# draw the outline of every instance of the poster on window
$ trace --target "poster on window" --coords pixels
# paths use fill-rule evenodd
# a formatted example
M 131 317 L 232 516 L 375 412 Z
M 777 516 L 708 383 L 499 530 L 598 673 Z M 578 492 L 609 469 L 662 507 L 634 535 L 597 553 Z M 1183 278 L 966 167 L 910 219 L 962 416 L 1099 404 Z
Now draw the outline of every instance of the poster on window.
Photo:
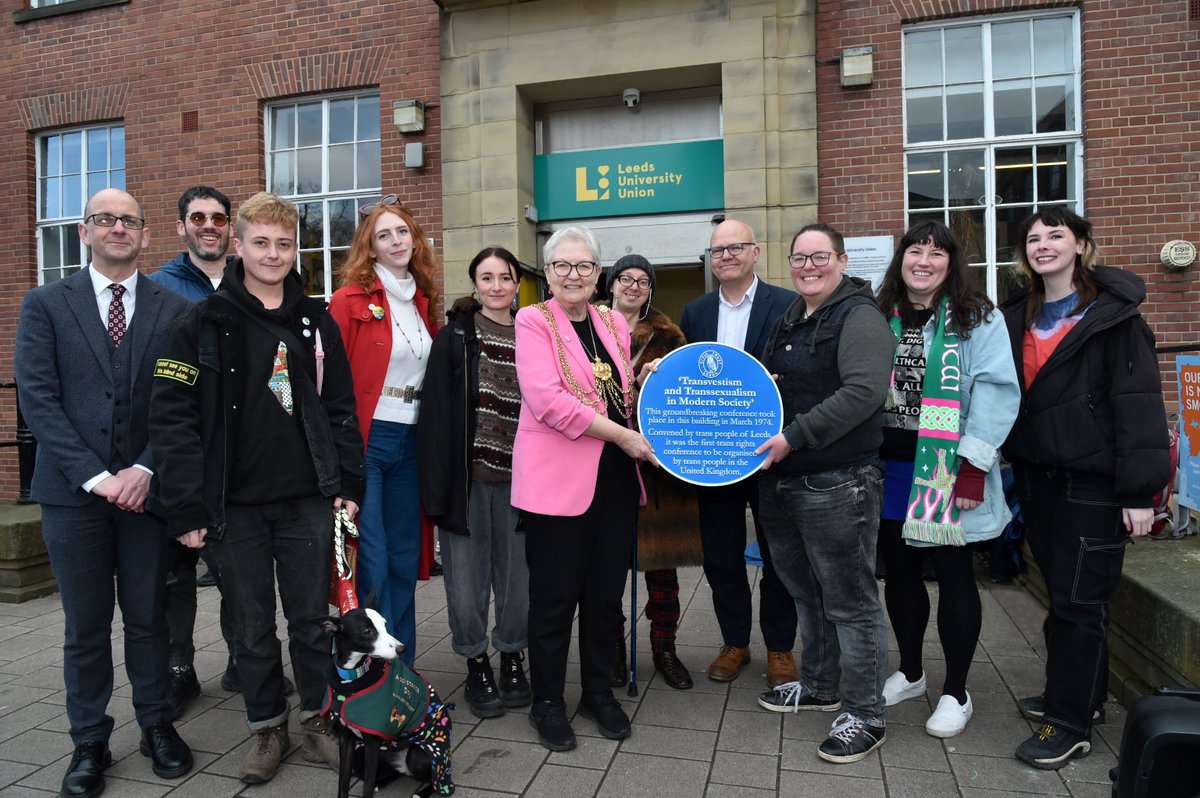
M 1200 355 L 1179 355 L 1176 359 L 1180 416 L 1179 468 L 1177 486 L 1178 503 L 1193 509 L 1200 509 Z

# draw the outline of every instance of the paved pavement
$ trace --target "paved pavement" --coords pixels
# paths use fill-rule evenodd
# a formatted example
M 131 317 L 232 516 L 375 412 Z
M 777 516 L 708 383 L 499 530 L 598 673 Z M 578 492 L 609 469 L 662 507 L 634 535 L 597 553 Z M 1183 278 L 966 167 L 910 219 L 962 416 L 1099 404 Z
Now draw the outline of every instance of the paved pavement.
M 832 719 L 828 713 L 775 714 L 758 708 L 755 698 L 764 685 L 764 650 L 759 637 L 752 641 L 753 661 L 731 686 L 708 681 L 702 673 L 721 642 L 707 585 L 698 567 L 680 571 L 683 612 L 678 652 L 697 680 L 692 691 L 675 691 L 653 676 L 645 619 L 638 626 L 639 696 L 617 691 L 633 721 L 633 736 L 619 743 L 599 737 L 592 722 L 576 718 L 577 750 L 552 754 L 537 744 L 524 710 L 481 722 L 472 717 L 461 694 L 466 663 L 452 652 L 440 578 L 420 586 L 417 595 L 419 652 L 416 665 L 444 695 L 456 700 L 453 768 L 459 796 L 652 796 L 656 798 L 720 798 L 860 796 L 938 798 L 942 796 L 1065 795 L 1098 798 L 1110 796 L 1108 776 L 1126 713 L 1118 704 L 1107 705 L 1108 723 L 1094 734 L 1092 755 L 1058 772 L 1039 772 L 1016 761 L 1010 754 L 1033 728 L 1017 714 L 1013 699 L 1040 690 L 1044 649 L 1040 639 L 1042 610 L 1020 587 L 982 584 L 984 627 L 968 683 L 976 712 L 963 735 L 944 741 L 927 736 L 922 726 L 936 701 L 942 673 L 934 628 L 926 636 L 927 672 L 933 695 L 889 709 L 887 740 L 881 751 L 856 764 L 833 766 L 814 753 Z M 115 694 L 110 710 L 118 725 L 110 742 L 114 755 L 106 796 L 113 798 L 221 798 L 235 795 L 296 798 L 336 795 L 336 773 L 301 760 L 297 717 L 292 716 L 292 749 L 277 777 L 265 786 L 247 787 L 235 778 L 247 744 L 242 700 L 218 687 L 226 656 L 218 631 L 216 589 L 201 589 L 196 634 L 196 667 L 205 690 L 177 726 L 196 754 L 196 768 L 182 780 L 157 779 L 137 749 L 138 734 L 121 659 L 120 622 L 114 626 Z M 63 615 L 57 596 L 17 605 L 0 604 L 0 798 L 55 795 L 71 753 L 62 687 L 61 650 Z M 381 794 L 407 798 L 412 782 L 398 781 Z M 579 685 L 568 682 L 567 704 L 573 710 L 579 696 Z M 567 679 L 578 679 L 575 649 Z

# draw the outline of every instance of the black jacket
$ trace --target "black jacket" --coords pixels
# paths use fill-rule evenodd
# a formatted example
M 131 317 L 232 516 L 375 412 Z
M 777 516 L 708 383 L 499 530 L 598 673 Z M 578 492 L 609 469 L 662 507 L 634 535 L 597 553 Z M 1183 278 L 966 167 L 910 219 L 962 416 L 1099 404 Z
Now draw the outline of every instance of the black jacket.
M 1022 398 L 1020 414 L 1002 450 L 1006 458 L 1017 465 L 1042 464 L 1111 480 L 1114 499 L 1123 507 L 1151 507 L 1153 495 L 1167 486 L 1170 476 L 1168 433 L 1153 335 L 1137 308 L 1145 297 L 1145 284 L 1139 276 L 1116 268 L 1098 268 L 1093 275 L 1100 290 L 1097 300 L 1057 347 L 1027 389 L 1022 376 Z M 1023 375 L 1023 348 L 1028 291 L 1023 289 L 1002 304 L 1018 375 Z
M 246 371 L 245 328 L 251 324 L 243 299 L 234 296 L 233 290 L 244 292 L 242 262 L 236 259 L 227 269 L 221 288 L 182 315 L 156 368 L 150 413 L 150 436 L 157 467 L 149 508 L 166 519 L 170 533 L 177 536 L 194 529 L 205 528 L 217 540 L 224 532 L 231 428 L 254 422 L 252 418 L 234 421 Z M 299 415 L 322 496 L 339 496 L 361 504 L 365 483 L 362 440 L 356 416 L 351 373 L 338 328 L 321 299 L 306 297 L 298 273 L 291 273 L 286 289 L 292 301 L 289 329 L 295 342 L 303 342 L 303 356 L 292 359 L 291 380 L 295 410 Z M 315 329 L 320 331 L 324 353 L 323 392 L 316 394 Z
M 469 535 L 468 504 L 471 486 L 471 449 L 474 441 L 478 391 L 479 349 L 475 326 L 476 307 L 464 312 L 455 320 L 440 330 L 435 337 L 422 387 L 422 409 L 418 422 L 418 450 L 421 454 L 419 480 L 423 511 L 439 528 L 455 534 Z

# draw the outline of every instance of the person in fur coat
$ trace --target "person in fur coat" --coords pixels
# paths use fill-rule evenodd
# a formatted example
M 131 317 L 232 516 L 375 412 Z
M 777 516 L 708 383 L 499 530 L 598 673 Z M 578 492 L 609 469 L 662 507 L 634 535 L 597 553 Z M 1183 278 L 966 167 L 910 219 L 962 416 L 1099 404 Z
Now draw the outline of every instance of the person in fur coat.
M 701 565 L 703 561 L 694 488 L 660 469 L 642 468 L 648 502 L 638 515 L 637 567 L 644 571 L 647 592 L 646 617 L 651 621 L 651 645 L 655 669 L 670 687 L 683 690 L 694 686 L 690 674 L 676 654 L 675 639 L 680 616 L 679 589 L 676 567 L 688 565 Z M 630 254 L 619 259 L 608 274 L 607 287 L 614 308 L 626 318 L 631 332 L 630 350 L 634 373 L 639 375 L 643 366 L 684 345 L 686 341 L 680 328 L 665 314 L 649 306 L 655 285 L 654 266 L 642 255 Z M 616 656 L 610 680 L 613 686 L 625 685 L 629 677 L 623 633 L 616 646 Z

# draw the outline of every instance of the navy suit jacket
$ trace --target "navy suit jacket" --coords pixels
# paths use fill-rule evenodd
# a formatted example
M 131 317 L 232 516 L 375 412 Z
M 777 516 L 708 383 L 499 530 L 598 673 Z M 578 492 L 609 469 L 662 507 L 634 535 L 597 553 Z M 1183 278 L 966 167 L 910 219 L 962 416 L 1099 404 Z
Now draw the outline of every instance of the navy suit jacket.
M 769 284 L 760 278 L 753 302 L 743 350 L 761 361 L 763 350 L 779 319 L 798 296 L 795 292 Z M 687 304 L 683 310 L 680 326 L 688 343 L 717 341 L 719 302 L 718 290 L 714 290 Z
M 136 306 L 117 360 L 113 359 L 114 349 L 100 314 L 87 268 L 58 281 L 28 291 L 23 300 L 15 348 L 14 369 L 23 416 L 39 445 L 30 498 L 40 503 L 83 507 L 92 497 L 81 489 L 84 482 L 107 470 L 113 473 L 137 463 L 154 470 L 148 443 L 148 423 L 152 373 L 175 320 L 191 306 L 185 299 L 139 274 L 136 286 Z

